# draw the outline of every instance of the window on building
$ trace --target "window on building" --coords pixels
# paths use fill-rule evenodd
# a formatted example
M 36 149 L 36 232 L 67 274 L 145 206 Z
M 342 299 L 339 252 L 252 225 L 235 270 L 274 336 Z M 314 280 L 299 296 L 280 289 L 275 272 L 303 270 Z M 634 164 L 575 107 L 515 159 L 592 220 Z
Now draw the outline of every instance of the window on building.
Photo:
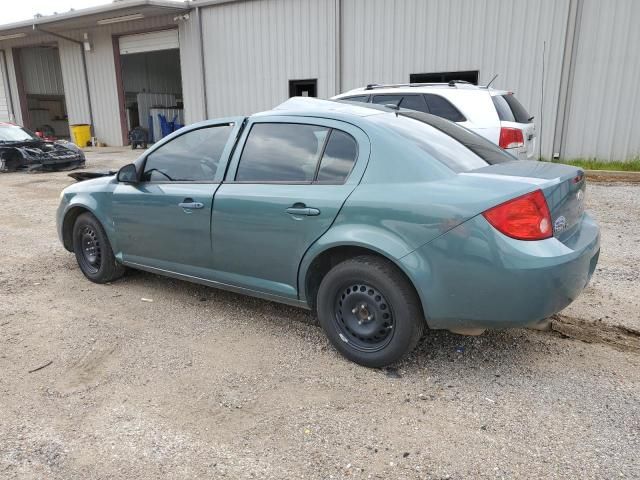
M 321 183 L 344 183 L 350 172 L 356 160 L 358 151 L 355 139 L 350 135 L 339 130 L 332 130 L 323 155 L 316 180 Z
M 300 96 L 305 97 L 317 97 L 317 79 L 308 79 L 304 80 L 289 80 L 289 93 L 290 97 Z
M 218 126 L 203 128 L 185 133 L 165 144 L 149 155 L 146 160 L 142 181 L 214 181 L 222 154 L 233 128 L 232 123 Z
M 446 99 L 440 95 L 432 94 L 425 94 L 424 97 L 427 103 L 429 109 L 429 113 L 455 122 L 464 122 L 466 119 L 458 109 Z
M 240 160 L 235 180 L 247 182 L 311 182 L 314 178 L 317 165 L 329 128 L 319 126 L 300 124 L 276 123 L 258 123 L 253 125 L 245 144 Z
M 461 71 L 447 72 L 425 73 L 410 74 L 410 83 L 446 83 L 457 80 L 464 81 L 477 85 L 478 81 L 479 71 L 475 70 L 473 71 Z

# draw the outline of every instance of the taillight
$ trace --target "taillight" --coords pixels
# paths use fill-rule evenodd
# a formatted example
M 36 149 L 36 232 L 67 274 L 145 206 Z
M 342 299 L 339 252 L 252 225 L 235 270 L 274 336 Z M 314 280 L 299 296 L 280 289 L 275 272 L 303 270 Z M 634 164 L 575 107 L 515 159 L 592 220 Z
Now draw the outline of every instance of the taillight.
M 540 240 L 552 237 L 551 217 L 545 197 L 541 190 L 535 191 L 505 202 L 484 212 L 483 215 L 492 226 L 507 236 L 520 240 Z
M 506 127 L 502 127 L 500 133 L 499 146 L 504 149 L 508 149 L 522 147 L 524 146 L 524 138 L 522 130 L 517 128 Z

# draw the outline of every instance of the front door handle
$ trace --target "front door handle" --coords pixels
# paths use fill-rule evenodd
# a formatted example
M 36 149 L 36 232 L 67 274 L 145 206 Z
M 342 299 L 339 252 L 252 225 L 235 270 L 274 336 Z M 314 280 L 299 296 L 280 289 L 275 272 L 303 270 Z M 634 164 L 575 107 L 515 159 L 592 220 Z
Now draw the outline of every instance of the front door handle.
M 178 206 L 184 209 L 200 209 L 204 208 L 204 204 L 200 202 L 196 202 L 191 198 L 185 198 L 183 202 L 179 203 Z
M 317 216 L 321 213 L 319 209 L 306 207 L 307 206 L 303 206 L 297 207 L 291 207 L 286 209 L 287 214 L 302 216 Z

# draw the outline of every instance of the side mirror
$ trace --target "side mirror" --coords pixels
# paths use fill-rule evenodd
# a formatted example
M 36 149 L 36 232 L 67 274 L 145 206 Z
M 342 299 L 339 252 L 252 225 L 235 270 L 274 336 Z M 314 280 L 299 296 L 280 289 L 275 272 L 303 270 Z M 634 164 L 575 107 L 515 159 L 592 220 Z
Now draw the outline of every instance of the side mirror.
M 138 174 L 136 168 L 134 164 L 129 164 L 124 166 L 118 171 L 117 178 L 118 182 L 122 183 L 126 183 L 133 184 L 138 183 Z

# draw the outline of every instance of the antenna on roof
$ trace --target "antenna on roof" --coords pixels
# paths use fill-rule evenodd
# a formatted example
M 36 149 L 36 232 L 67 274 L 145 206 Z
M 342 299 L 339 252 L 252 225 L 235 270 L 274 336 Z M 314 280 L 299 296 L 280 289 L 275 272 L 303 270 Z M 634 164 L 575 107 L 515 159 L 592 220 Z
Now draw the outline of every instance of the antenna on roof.
M 487 87 L 484 87 L 488 89 L 495 80 L 499 75 L 500 74 L 495 74 L 494 76 L 486 86 Z

